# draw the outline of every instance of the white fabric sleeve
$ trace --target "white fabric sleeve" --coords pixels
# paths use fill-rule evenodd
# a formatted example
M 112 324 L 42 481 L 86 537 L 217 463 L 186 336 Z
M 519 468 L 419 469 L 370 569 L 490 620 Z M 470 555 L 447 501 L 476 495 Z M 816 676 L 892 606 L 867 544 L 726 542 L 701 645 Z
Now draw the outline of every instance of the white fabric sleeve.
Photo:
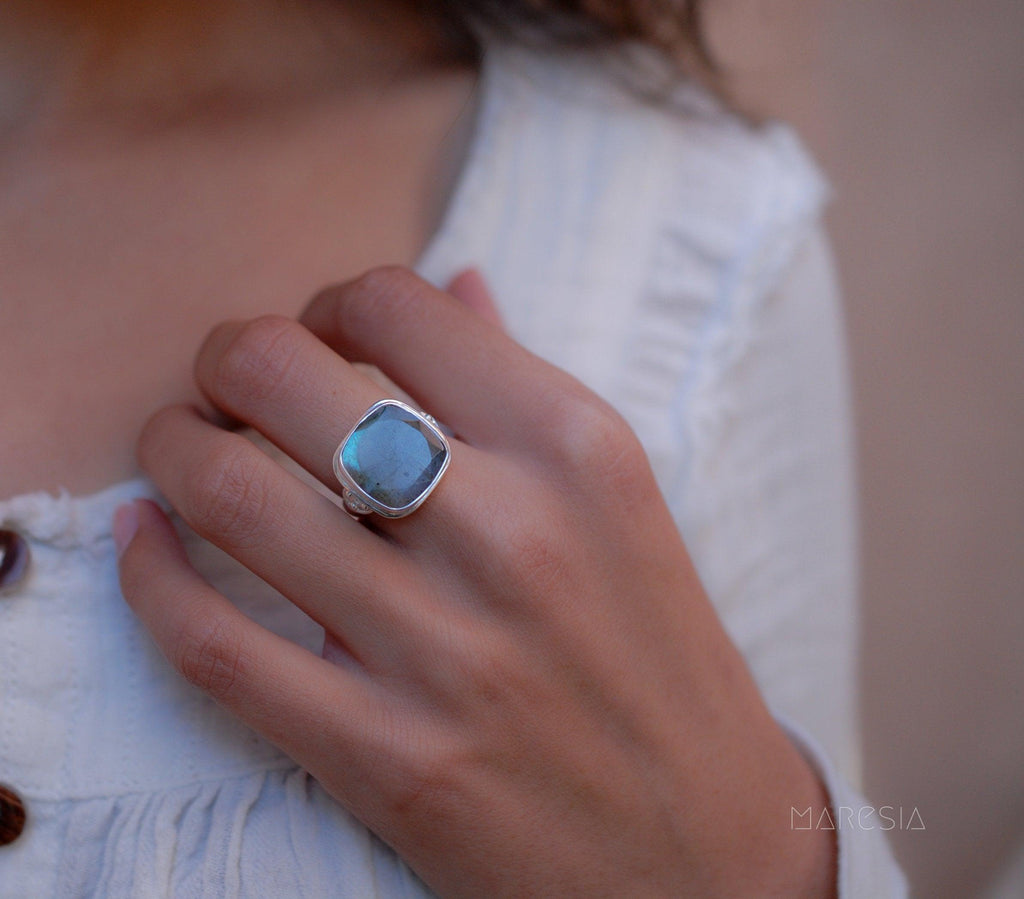
M 902 872 L 892 857 L 885 835 L 887 831 L 901 823 L 896 810 L 872 807 L 835 769 L 827 754 L 814 737 L 799 725 L 784 716 L 777 715 L 776 719 L 792 741 L 811 765 L 826 788 L 830 802 L 827 816 L 820 810 L 793 809 L 789 826 L 799 828 L 834 827 L 838 845 L 837 888 L 838 899 L 901 899 L 908 896 L 908 887 Z
M 799 708 L 775 714 L 778 721 L 820 777 L 830 797 L 830 817 L 812 822 L 813 826 L 834 826 L 838 842 L 838 896 L 842 899 L 883 899 L 908 896 L 908 886 L 890 851 L 885 834 L 894 827 L 897 815 L 872 807 L 849 781 L 860 781 L 858 708 L 856 684 L 857 667 L 848 660 L 857 656 L 856 576 L 852 577 L 854 607 L 846 619 L 850 626 L 845 641 L 837 645 L 837 662 L 844 667 L 853 683 L 846 692 L 848 724 L 844 738 L 852 743 L 845 752 L 847 771 L 845 777 L 809 728 L 814 726 L 813 714 L 806 727 L 798 723 Z M 796 366 L 792 377 L 805 379 L 800 394 L 810 398 L 819 393 L 818 403 L 808 403 L 807 411 L 827 416 L 831 400 L 837 400 L 834 409 L 849 416 L 848 374 L 838 289 L 828 243 L 821 228 L 812 231 L 796 255 L 788 273 L 764 310 L 767 320 L 802 320 L 821 328 L 817 345 L 808 339 L 806 352 L 791 358 L 805 367 Z M 828 646 L 828 627 L 824 623 L 819 634 L 805 630 L 802 639 L 820 639 Z M 853 483 L 852 452 L 847 450 L 842 473 Z M 848 424 L 835 423 L 846 435 L 847 446 L 853 446 Z M 857 505 L 851 500 L 846 510 L 855 519 Z M 856 563 L 856 541 L 848 539 L 853 557 Z M 808 667 L 804 677 L 813 678 L 816 673 Z M 827 611 L 828 603 L 818 601 L 817 606 Z
M 737 291 L 736 318 L 722 327 L 723 339 L 734 343 L 708 374 L 706 393 L 692 400 L 714 406 L 695 459 L 684 529 L 699 571 L 728 631 L 745 656 L 767 702 L 787 734 L 817 772 L 830 795 L 830 817 L 813 821 L 815 827 L 834 825 L 838 843 L 838 894 L 841 899 L 886 899 L 907 896 L 907 884 L 885 841 L 888 823 L 859 793 L 860 767 L 857 689 L 858 610 L 857 540 L 851 404 L 840 299 L 828 244 L 821 226 L 809 220 L 798 237 L 766 237 L 790 241 L 791 251 L 766 290 L 752 277 Z

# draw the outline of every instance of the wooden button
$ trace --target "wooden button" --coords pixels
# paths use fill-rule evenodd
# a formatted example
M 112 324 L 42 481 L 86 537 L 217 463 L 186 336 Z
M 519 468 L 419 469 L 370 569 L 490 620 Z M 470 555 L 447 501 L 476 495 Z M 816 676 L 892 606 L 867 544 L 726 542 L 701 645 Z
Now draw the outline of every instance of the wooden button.
M 7 786 L 0 784 L 0 847 L 13 842 L 20 836 L 25 826 L 26 814 L 24 805 L 20 797 Z
M 30 555 L 29 545 L 23 537 L 15 531 L 3 529 L 0 533 L 0 592 L 13 588 L 23 579 L 28 570 Z

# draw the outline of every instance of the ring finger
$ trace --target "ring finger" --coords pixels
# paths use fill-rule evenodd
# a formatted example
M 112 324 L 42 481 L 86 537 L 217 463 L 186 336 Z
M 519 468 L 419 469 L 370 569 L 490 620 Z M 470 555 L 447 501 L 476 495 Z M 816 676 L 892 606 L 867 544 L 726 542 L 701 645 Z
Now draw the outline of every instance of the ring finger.
M 420 578 L 400 549 L 353 521 L 332 502 L 288 472 L 241 435 L 226 432 L 205 421 L 190 407 L 174 406 L 157 413 L 145 427 L 139 443 L 140 461 L 162 492 L 195 531 L 230 554 L 296 604 L 339 639 L 355 658 L 371 670 L 392 669 L 403 664 L 407 647 L 419 645 L 438 618 L 431 599 L 418 587 Z

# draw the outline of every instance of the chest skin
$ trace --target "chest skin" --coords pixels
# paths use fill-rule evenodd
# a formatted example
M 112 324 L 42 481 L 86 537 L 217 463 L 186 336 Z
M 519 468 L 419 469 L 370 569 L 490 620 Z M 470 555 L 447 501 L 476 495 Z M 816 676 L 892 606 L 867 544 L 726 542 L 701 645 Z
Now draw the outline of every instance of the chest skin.
M 396 92 L 385 101 L 340 102 L 329 97 L 266 109 L 208 108 L 158 126 L 103 123 L 57 139 L 0 143 L 0 498 L 40 489 L 90 493 L 136 473 L 132 446 L 143 423 L 159 406 L 174 402 L 203 402 L 191 380 L 192 358 L 206 332 L 220 320 L 252 318 L 267 311 L 297 316 L 317 290 L 383 263 L 413 264 L 437 227 L 469 141 L 476 101 L 474 70 L 454 69 Z

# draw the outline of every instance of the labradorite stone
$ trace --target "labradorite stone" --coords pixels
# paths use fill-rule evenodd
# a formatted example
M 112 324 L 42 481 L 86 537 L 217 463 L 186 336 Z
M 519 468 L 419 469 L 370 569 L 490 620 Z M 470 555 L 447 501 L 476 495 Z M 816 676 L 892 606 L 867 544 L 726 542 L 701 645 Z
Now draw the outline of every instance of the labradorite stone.
M 435 434 L 420 419 L 398 406 L 386 405 L 376 410 L 362 422 L 346 442 L 342 454 L 342 464 L 354 481 L 369 495 L 391 509 L 400 509 L 414 502 L 430 487 L 444 462 L 447 451 Z

